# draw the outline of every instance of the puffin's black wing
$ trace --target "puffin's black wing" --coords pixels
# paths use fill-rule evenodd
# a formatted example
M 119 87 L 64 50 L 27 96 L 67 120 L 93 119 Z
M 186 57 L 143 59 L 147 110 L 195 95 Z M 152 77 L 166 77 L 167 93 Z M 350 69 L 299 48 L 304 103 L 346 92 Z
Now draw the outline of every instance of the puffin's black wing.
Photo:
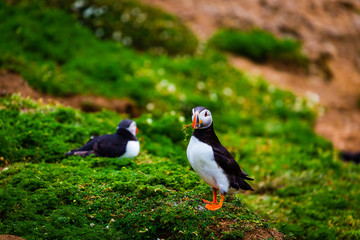
M 230 186 L 236 189 L 253 190 L 252 187 L 243 179 L 250 180 L 255 180 L 253 179 L 248 177 L 248 174 L 240 168 L 240 167 L 233 157 L 228 151 L 225 147 L 220 144 L 217 145 L 212 147 L 213 148 L 214 156 L 215 160 L 219 166 L 223 169 L 226 174 L 227 175 L 230 182 Z
M 93 148 L 97 156 L 106 157 L 119 157 L 123 155 L 125 153 L 128 140 L 121 136 L 117 134 L 110 134 L 108 135 L 104 135 L 97 138 L 94 144 Z
M 77 149 L 72 150 L 66 153 L 65 155 L 76 155 L 87 156 L 94 153 L 94 149 L 93 148 L 96 141 L 97 137 L 90 139 L 85 145 Z

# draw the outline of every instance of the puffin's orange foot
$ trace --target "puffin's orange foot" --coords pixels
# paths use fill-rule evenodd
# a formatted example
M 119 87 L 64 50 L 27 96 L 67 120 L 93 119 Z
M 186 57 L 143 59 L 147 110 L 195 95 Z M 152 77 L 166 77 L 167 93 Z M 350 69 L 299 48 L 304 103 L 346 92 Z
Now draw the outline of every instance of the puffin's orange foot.
M 206 203 L 205 208 L 212 211 L 220 209 L 222 206 L 223 205 L 217 204 L 207 204 Z
M 204 202 L 210 204 L 217 204 L 218 203 L 217 200 L 217 193 L 214 189 L 213 191 L 213 201 L 211 202 L 204 199 L 201 200 Z
M 208 201 L 204 199 L 201 200 L 205 203 L 212 204 L 217 204 L 217 200 L 216 200 L 212 202 Z
M 213 203 L 207 204 L 205 206 L 206 209 L 213 211 L 221 208 L 223 204 L 224 200 L 224 197 L 226 196 L 222 195 L 221 194 L 221 199 L 219 204 Z M 216 200 L 214 197 L 214 199 L 214 203 Z

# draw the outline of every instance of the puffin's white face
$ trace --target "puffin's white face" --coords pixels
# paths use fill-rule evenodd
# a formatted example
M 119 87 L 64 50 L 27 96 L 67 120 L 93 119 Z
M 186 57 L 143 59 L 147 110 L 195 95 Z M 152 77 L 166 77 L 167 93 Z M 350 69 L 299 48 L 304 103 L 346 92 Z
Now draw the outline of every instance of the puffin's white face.
M 210 127 L 210 126 L 212 123 L 212 118 L 211 113 L 208 109 L 204 108 L 199 112 L 198 110 L 197 112 L 197 108 L 193 108 L 192 111 L 192 120 L 193 122 L 192 127 L 195 129 L 204 129 Z
M 133 121 L 127 129 L 130 133 L 131 132 L 135 137 L 138 132 L 138 130 L 135 122 Z

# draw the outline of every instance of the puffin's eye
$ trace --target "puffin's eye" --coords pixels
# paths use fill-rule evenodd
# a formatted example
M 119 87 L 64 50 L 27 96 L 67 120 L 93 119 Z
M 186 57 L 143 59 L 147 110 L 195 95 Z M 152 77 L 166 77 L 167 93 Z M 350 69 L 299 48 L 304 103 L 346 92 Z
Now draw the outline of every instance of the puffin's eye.
M 208 112 L 205 112 L 205 117 L 209 116 L 208 115 Z

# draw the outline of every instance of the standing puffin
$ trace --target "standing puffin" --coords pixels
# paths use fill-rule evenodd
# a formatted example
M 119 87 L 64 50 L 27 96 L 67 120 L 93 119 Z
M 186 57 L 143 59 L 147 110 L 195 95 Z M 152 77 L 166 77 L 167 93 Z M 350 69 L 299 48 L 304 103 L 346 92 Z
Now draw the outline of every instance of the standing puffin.
M 199 106 L 192 109 L 192 126 L 194 130 L 187 149 L 187 157 L 192 167 L 205 182 L 210 185 L 213 192 L 213 202 L 202 200 L 207 203 L 205 207 L 209 210 L 216 210 L 222 207 L 225 195 L 229 192 L 230 193 L 235 192 L 240 189 L 253 191 L 252 187 L 244 180 L 254 180 L 249 178 L 247 173 L 241 169 L 230 153 L 228 151 L 220 142 L 214 131 L 211 113 L 206 107 Z M 220 204 L 217 201 L 217 192 L 219 189 L 221 196 Z
M 73 155 L 88 156 L 95 153 L 95 156 L 104 157 L 108 157 L 112 158 L 117 157 L 121 158 L 126 157 L 134 157 L 138 155 L 140 150 L 140 145 L 136 137 L 138 130 L 135 122 L 131 120 L 125 119 L 120 122 L 118 126 L 115 134 L 109 134 L 96 137 L 89 140 L 85 145 L 80 148 L 68 152 L 64 155 Z

